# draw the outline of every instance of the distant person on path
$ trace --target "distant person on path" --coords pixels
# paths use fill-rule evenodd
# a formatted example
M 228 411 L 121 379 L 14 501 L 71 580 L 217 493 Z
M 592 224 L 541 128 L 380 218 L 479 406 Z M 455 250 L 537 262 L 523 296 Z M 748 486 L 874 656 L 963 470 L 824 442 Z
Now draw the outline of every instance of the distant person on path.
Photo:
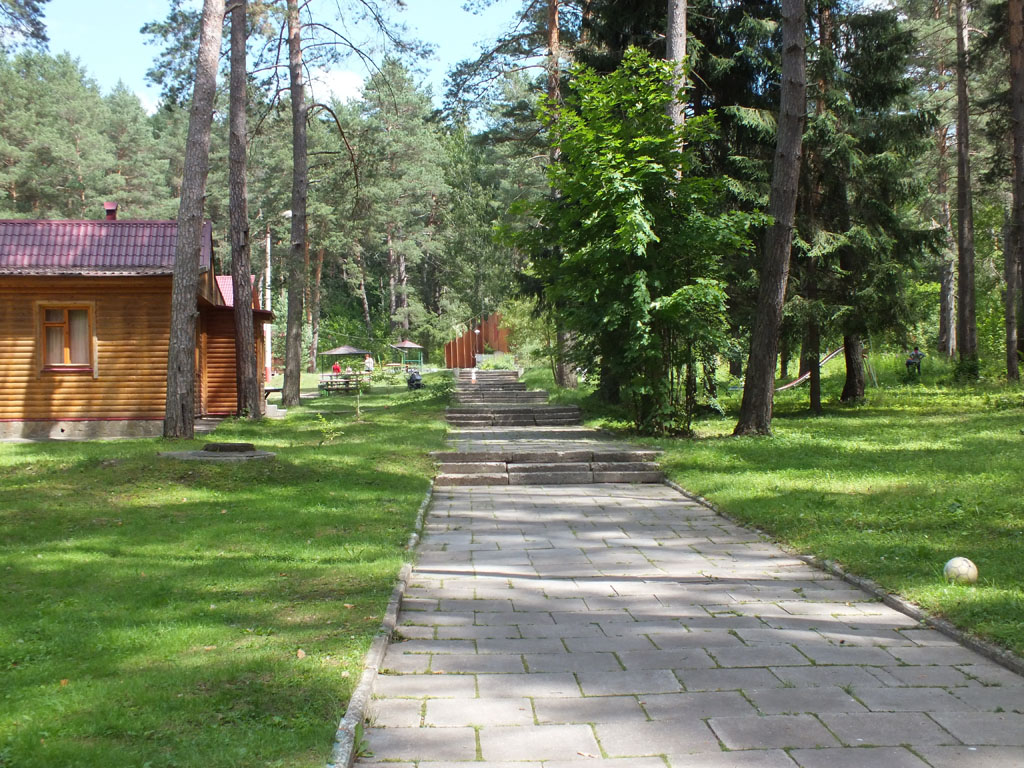
M 366 373 L 372 374 L 374 370 L 374 362 L 373 357 L 369 354 L 367 354 L 364 360 L 364 369 Z
M 921 370 L 921 362 L 925 356 L 916 345 L 907 357 L 906 362 L 907 373 L 914 371 L 920 376 Z

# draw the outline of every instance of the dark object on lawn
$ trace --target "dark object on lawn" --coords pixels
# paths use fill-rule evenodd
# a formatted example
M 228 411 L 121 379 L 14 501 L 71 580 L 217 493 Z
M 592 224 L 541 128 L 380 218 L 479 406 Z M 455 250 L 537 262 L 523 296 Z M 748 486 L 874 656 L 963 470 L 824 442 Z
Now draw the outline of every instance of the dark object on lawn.
M 255 451 L 255 446 L 250 443 L 207 443 L 202 450 L 207 452 L 228 453 L 250 453 Z
M 409 390 L 418 390 L 423 388 L 423 384 L 422 377 L 418 370 L 412 368 L 407 379 L 407 383 Z

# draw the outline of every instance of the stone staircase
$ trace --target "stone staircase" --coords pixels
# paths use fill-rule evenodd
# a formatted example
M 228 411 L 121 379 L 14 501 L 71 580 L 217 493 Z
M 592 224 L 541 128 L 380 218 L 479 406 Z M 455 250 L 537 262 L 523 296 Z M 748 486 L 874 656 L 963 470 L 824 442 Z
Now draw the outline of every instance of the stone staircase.
M 446 411 L 446 418 L 450 424 L 477 436 L 493 429 L 496 447 L 432 453 L 440 468 L 434 484 L 440 486 L 471 485 L 543 485 L 609 483 L 660 483 L 664 476 L 656 462 L 658 451 L 604 443 L 594 439 L 576 441 L 565 429 L 581 424 L 579 407 L 547 404 L 548 393 L 542 390 L 528 391 L 514 371 L 476 371 L 462 370 L 456 373 L 455 404 Z M 547 441 L 538 440 L 538 432 L 545 434 Z
M 446 418 L 451 425 L 460 427 L 563 426 L 579 425 L 580 421 L 579 407 L 547 404 L 548 394 L 544 390 L 528 391 L 524 382 L 519 381 L 517 372 L 501 370 L 470 371 L 463 369 L 456 374 L 455 391 L 456 405 L 447 409 Z
M 664 476 L 656 462 L 658 451 L 638 449 L 615 450 L 610 448 L 583 448 L 564 450 L 484 451 L 476 452 L 435 452 L 431 454 L 440 465 L 439 473 L 435 479 L 436 486 L 481 485 L 544 485 L 610 483 L 660 483 Z

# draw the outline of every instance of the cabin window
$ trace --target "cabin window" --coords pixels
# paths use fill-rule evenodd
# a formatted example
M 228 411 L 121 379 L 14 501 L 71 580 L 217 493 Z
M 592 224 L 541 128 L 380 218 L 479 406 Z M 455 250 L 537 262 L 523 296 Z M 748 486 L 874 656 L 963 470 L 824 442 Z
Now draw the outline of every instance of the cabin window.
M 44 307 L 42 320 L 44 360 L 44 367 L 48 369 L 63 369 L 92 370 L 92 337 L 90 311 L 88 307 Z

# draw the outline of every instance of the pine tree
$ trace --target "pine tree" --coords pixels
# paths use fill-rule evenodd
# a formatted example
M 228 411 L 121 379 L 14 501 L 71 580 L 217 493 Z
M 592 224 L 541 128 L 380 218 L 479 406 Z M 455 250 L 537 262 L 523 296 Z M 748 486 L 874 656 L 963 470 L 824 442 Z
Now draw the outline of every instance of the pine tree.
M 233 287 L 237 408 L 238 413 L 252 419 L 258 419 L 262 412 L 258 379 L 252 308 L 252 296 L 247 174 L 247 84 L 246 51 L 247 37 L 246 0 L 234 0 L 231 12 L 230 109 L 229 162 L 231 270 Z
M 1006 359 L 1008 380 L 1017 382 L 1020 378 L 1019 364 L 1018 311 L 1021 290 L 1020 274 L 1024 259 L 1024 0 L 1009 0 L 1008 7 L 1012 136 L 1012 194 L 1011 233 L 1005 266 L 1006 294 Z
M 44 6 L 50 0 L 0 0 L 0 53 L 7 51 L 22 45 L 28 45 L 45 49 L 48 39 L 43 18 L 45 11 Z
M 203 218 L 203 202 L 209 165 L 209 141 L 216 85 L 218 57 L 225 9 L 223 0 L 204 0 L 198 61 L 190 115 L 181 201 L 179 211 L 172 294 L 172 309 L 168 361 L 167 392 L 163 435 L 169 438 L 191 438 L 194 432 L 195 344 L 199 259 Z
M 774 378 L 777 354 L 777 345 L 787 284 L 800 165 L 802 132 L 806 116 L 805 103 L 806 77 L 804 11 L 802 0 L 782 0 L 782 89 L 778 125 L 778 139 L 768 211 L 774 220 L 767 234 L 761 271 L 757 314 L 753 327 L 745 387 L 735 435 L 770 434 L 774 393 Z

